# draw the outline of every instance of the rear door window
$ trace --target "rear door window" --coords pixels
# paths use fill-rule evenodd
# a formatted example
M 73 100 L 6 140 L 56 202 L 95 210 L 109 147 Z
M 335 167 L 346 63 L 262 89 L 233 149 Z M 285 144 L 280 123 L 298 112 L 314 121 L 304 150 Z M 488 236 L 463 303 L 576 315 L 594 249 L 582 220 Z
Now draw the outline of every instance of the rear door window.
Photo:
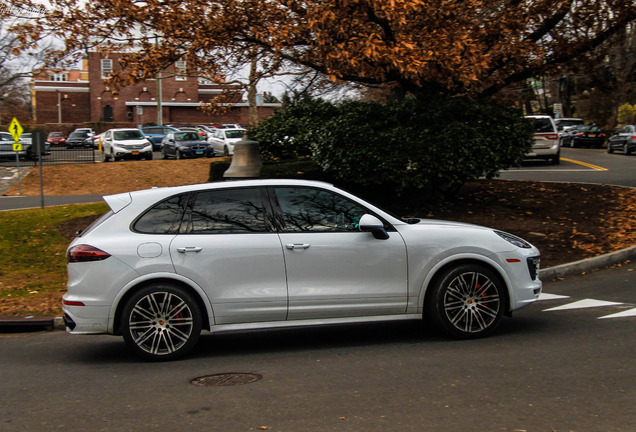
M 188 207 L 184 227 L 181 231 L 182 233 L 195 234 L 263 233 L 269 231 L 267 216 L 263 202 L 262 192 L 261 188 L 240 188 L 236 189 L 204 191 L 197 193 Z

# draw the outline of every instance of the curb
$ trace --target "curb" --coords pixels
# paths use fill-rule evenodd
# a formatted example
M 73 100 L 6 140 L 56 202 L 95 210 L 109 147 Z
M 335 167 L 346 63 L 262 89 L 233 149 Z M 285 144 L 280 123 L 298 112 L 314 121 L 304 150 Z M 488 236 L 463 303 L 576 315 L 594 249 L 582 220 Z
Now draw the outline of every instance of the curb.
M 632 247 L 590 258 L 545 269 L 541 269 L 539 275 L 541 280 L 552 280 L 585 273 L 604 268 L 636 258 L 636 245 Z M 12 330 L 22 331 L 55 330 L 65 330 L 65 325 L 62 317 L 31 317 L 0 317 L 0 333 L 6 333 Z
M 628 248 L 590 258 L 545 269 L 541 269 L 539 275 L 541 280 L 552 280 L 569 276 L 578 275 L 595 270 L 604 268 L 627 261 L 636 257 L 636 245 Z

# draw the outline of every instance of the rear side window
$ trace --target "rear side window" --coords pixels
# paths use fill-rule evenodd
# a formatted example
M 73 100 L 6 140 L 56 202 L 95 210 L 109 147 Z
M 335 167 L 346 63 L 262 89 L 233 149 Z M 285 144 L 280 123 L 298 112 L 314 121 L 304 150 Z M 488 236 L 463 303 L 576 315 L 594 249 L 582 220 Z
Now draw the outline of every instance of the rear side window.
M 260 189 L 254 188 L 243 188 L 239 189 L 205 191 L 197 193 L 193 201 L 189 206 L 186 218 L 185 233 L 194 234 L 219 234 L 242 233 L 257 233 L 268 232 L 268 225 L 266 219 L 266 215 Z
M 157 204 L 147 211 L 134 223 L 133 230 L 141 233 L 154 234 L 166 234 L 179 232 L 178 231 L 183 213 L 189 194 L 172 197 Z

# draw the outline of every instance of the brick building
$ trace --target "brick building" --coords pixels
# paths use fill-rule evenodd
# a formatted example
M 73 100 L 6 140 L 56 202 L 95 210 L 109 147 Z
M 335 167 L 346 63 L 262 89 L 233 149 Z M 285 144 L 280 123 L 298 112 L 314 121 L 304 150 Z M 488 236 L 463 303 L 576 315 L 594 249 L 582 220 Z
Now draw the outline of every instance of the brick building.
M 53 123 L 66 124 L 109 122 L 134 126 L 158 122 L 158 110 L 160 105 L 163 124 L 178 123 L 203 124 L 228 123 L 248 123 L 248 104 L 242 101 L 243 94 L 238 88 L 225 84 L 214 84 L 205 79 L 185 75 L 186 63 L 180 60 L 161 73 L 161 79 L 151 79 L 115 90 L 108 83 L 108 76 L 119 69 L 119 54 L 91 52 L 82 63 L 82 69 L 57 72 L 45 71 L 32 79 L 32 89 L 34 121 L 41 124 Z M 259 104 L 259 116 L 262 120 L 272 114 L 281 104 Z M 227 108 L 221 115 L 201 109 L 202 104 L 221 104 Z M 157 97 L 160 92 L 162 96 L 160 104 Z

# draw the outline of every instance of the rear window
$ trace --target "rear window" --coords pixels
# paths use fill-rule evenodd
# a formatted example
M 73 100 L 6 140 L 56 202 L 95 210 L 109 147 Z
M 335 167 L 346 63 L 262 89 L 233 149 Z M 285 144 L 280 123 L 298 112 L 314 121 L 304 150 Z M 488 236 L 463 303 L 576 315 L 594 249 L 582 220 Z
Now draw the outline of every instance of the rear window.
M 555 132 L 553 125 L 550 118 L 540 117 L 536 118 L 529 118 L 535 129 L 535 133 L 548 133 Z

